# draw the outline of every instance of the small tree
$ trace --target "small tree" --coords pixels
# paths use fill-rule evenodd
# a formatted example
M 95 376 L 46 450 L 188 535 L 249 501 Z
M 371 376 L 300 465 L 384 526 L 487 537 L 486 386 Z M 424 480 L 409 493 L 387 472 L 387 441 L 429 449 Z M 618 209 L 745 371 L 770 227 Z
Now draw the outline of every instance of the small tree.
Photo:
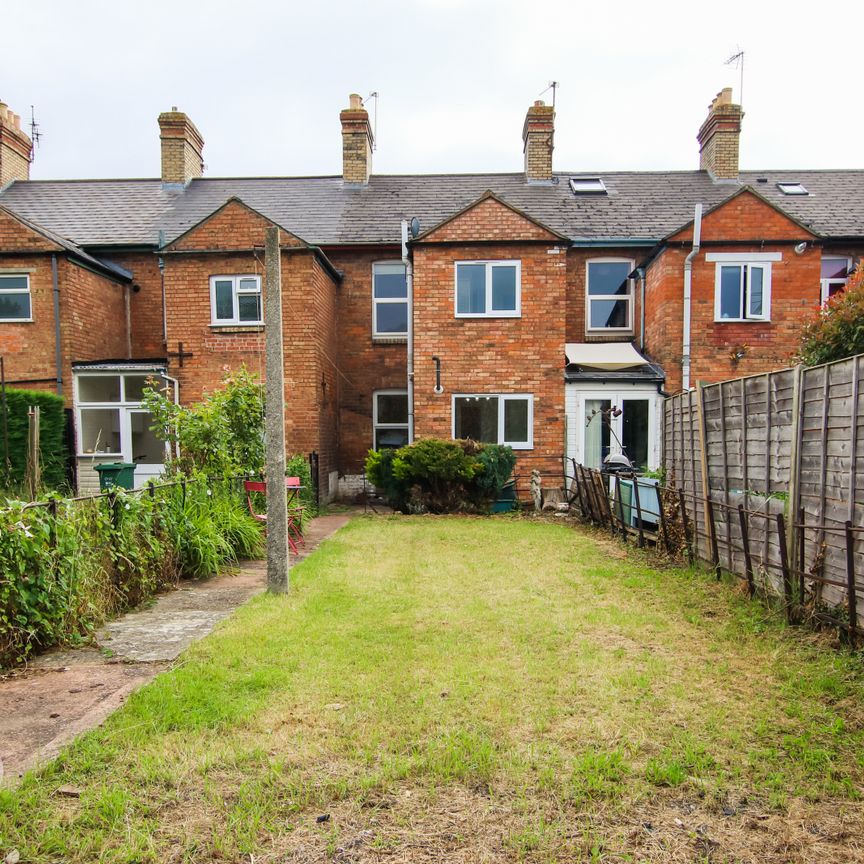
M 844 290 L 834 295 L 802 328 L 799 358 L 804 365 L 812 366 L 843 359 L 864 352 L 864 268 L 860 264 L 851 276 Z
M 225 373 L 219 388 L 206 395 L 202 401 L 190 406 L 177 405 L 170 396 L 170 390 L 146 389 L 142 402 L 154 418 L 154 429 L 171 444 L 170 469 L 190 474 L 198 470 L 214 475 L 224 475 L 261 472 L 264 459 L 264 409 L 263 388 L 257 377 L 243 366 L 237 371 Z

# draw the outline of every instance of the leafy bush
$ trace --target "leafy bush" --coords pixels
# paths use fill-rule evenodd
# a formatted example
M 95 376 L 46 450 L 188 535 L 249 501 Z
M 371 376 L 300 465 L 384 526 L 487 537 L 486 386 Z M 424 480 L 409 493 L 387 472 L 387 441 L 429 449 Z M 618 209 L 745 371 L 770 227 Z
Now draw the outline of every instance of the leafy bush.
M 0 440 L 0 482 L 11 488 L 24 482 L 27 455 L 28 411 L 30 406 L 38 406 L 40 410 L 40 443 L 42 454 L 42 480 L 45 487 L 57 489 L 65 486 L 68 454 L 65 437 L 65 419 L 63 398 L 53 393 L 39 391 L 7 388 L 6 393 L 9 441 L 10 474 L 5 477 L 4 454 L 4 443 Z
M 515 456 L 511 448 L 499 445 L 481 444 L 468 440 L 447 441 L 434 439 L 424 439 L 396 450 L 370 451 L 366 464 L 367 476 L 370 482 L 384 494 L 393 507 L 406 512 L 430 512 L 487 511 L 490 503 L 497 498 L 515 466 Z
M 222 564 L 262 553 L 263 539 L 261 525 L 251 518 L 235 482 L 221 481 L 211 484 L 199 476 L 182 485 L 130 494 L 119 489 L 111 496 L 77 502 L 55 498 L 50 507 L 29 507 L 18 501 L 0 511 L 0 666 L 23 659 L 33 650 L 85 638 L 108 617 L 134 606 L 183 577 L 198 577 L 214 574 Z
M 259 380 L 243 366 L 238 371 L 226 373 L 219 388 L 206 395 L 202 401 L 190 406 L 179 405 L 174 402 L 169 388 L 158 390 L 154 386 L 144 391 L 143 405 L 154 416 L 154 429 L 170 443 L 173 456 L 168 467 L 170 471 L 177 471 L 189 474 L 202 471 L 212 476 L 228 476 L 243 473 L 260 473 L 264 463 L 264 392 Z
M 864 352 L 864 268 L 860 265 L 850 277 L 845 290 L 837 293 L 802 328 L 799 356 L 802 363 L 812 366 L 839 360 Z

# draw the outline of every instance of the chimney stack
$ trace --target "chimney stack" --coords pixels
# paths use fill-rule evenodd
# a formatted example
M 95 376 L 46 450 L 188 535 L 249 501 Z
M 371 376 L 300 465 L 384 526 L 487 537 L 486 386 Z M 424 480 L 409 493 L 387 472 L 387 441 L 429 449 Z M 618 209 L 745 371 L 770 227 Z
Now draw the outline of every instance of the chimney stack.
M 0 101 L 0 189 L 16 180 L 29 180 L 29 170 L 32 157 L 33 145 L 30 137 L 21 130 L 20 116 L 11 111 L 6 104 Z
M 709 114 L 699 131 L 697 136 L 700 148 L 700 169 L 708 171 L 713 178 L 723 180 L 737 180 L 739 172 L 739 142 L 743 113 L 741 106 L 732 102 L 732 88 L 724 88 L 715 98 L 709 107 Z
M 350 94 L 349 99 L 349 107 L 340 112 L 340 119 L 342 127 L 343 153 L 343 180 L 345 184 L 364 185 L 368 183 L 372 168 L 372 153 L 374 140 L 368 113 L 364 107 L 362 98 L 357 94 Z
M 203 138 L 198 130 L 186 114 L 177 110 L 175 105 L 170 112 L 161 113 L 158 118 L 161 146 L 161 178 L 164 185 L 187 185 L 190 181 L 203 175 Z
M 546 106 L 542 100 L 538 100 L 528 110 L 523 127 L 524 155 L 524 169 L 527 183 L 552 183 L 552 158 L 554 147 L 554 109 L 550 106 Z

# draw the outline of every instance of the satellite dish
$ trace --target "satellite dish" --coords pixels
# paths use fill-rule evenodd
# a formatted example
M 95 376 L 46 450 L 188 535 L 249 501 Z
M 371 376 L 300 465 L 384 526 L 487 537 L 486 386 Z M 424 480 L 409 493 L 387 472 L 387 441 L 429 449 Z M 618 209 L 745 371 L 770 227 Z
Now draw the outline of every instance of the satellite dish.
M 410 231 L 412 238 L 416 238 L 420 232 L 420 222 L 417 217 L 413 217 L 410 222 Z

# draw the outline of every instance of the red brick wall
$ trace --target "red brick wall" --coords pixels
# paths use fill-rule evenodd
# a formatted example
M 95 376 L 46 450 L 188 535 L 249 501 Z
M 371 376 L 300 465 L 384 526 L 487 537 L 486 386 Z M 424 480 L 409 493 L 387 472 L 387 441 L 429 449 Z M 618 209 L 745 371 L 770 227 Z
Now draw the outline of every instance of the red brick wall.
M 452 438 L 452 397 L 454 393 L 529 393 L 534 395 L 534 450 L 517 452 L 520 488 L 524 495 L 531 470 L 537 467 L 547 478 L 559 476 L 564 445 L 564 394 L 563 373 L 565 333 L 566 257 L 548 254 L 549 245 L 467 245 L 457 247 L 422 245 L 415 248 L 415 437 Z M 454 313 L 454 269 L 456 260 L 520 259 L 521 263 L 521 318 L 455 318 Z M 436 396 L 433 355 L 441 358 L 443 394 Z M 474 231 L 482 236 L 482 223 Z
M 337 379 L 340 396 L 339 405 L 339 470 L 344 474 L 362 474 L 367 451 L 373 446 L 373 423 L 372 410 L 373 391 L 383 389 L 406 389 L 406 340 L 395 342 L 372 341 L 372 264 L 381 261 L 399 261 L 401 253 L 399 247 L 382 247 L 374 250 L 330 250 L 328 256 L 336 268 L 343 272 L 344 277 L 336 292 L 338 325 L 336 352 L 330 355 L 337 361 L 341 373 Z
M 463 213 L 430 232 L 423 240 L 438 242 L 471 242 L 480 239 L 488 241 L 506 242 L 516 240 L 535 240 L 553 242 L 564 242 L 548 230 L 526 218 L 493 198 L 486 198 Z M 478 224 L 482 224 L 482 238 L 478 238 Z
M 164 357 L 166 351 L 163 340 L 163 314 L 161 282 L 157 255 L 153 252 L 110 254 L 106 257 L 133 273 L 133 284 L 140 289 L 131 294 L 132 355 L 136 359 L 152 359 Z

